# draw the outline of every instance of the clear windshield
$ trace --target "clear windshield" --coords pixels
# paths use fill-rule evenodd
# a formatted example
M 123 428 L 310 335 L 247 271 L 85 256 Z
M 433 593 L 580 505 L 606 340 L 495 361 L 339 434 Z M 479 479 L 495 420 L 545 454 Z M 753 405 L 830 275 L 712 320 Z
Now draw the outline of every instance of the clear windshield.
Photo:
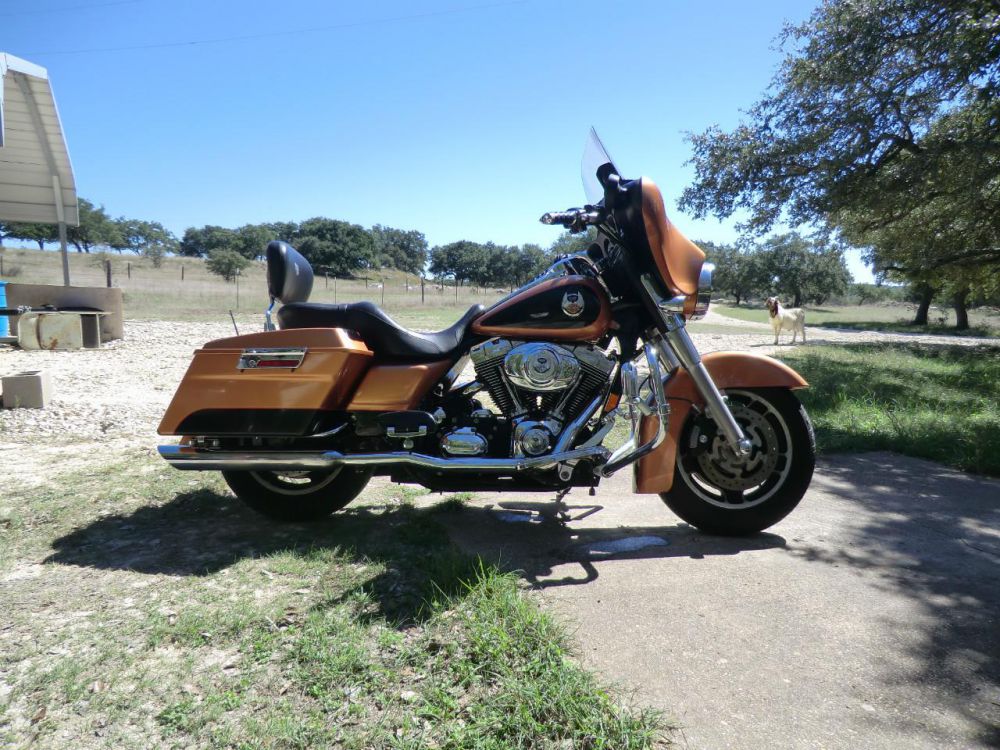
M 590 204 L 596 204 L 604 199 L 604 188 L 598 175 L 599 171 L 603 174 L 607 173 L 607 169 L 601 170 L 606 165 L 610 165 L 610 171 L 620 174 L 611 159 L 594 128 L 591 128 L 585 146 L 581 164 L 582 181 L 587 199 Z

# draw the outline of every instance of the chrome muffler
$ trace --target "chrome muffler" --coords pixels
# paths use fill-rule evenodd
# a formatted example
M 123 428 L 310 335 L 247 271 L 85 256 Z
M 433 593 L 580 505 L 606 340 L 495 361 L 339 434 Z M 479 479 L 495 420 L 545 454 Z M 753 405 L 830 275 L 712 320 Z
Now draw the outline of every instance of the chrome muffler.
M 600 445 L 533 457 L 499 458 L 465 457 L 445 458 L 410 452 L 393 452 L 354 454 L 343 454 L 336 451 L 292 452 L 257 451 L 223 451 L 184 445 L 158 446 L 158 452 L 172 467 L 183 470 L 244 471 L 318 471 L 334 469 L 339 466 L 380 466 L 404 464 L 442 471 L 471 471 L 505 473 L 522 471 L 528 469 L 546 469 L 566 461 L 593 458 L 606 459 L 610 451 Z

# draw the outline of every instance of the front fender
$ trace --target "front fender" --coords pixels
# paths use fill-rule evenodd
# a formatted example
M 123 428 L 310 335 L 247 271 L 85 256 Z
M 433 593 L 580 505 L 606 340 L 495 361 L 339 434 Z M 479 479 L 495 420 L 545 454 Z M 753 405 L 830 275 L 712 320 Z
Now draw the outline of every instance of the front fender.
M 666 492 L 672 487 L 677 450 L 682 429 L 692 406 L 705 404 L 686 369 L 676 368 L 665 382 L 665 391 L 671 410 L 667 436 L 657 448 L 635 463 L 633 470 L 633 490 L 639 494 L 650 494 Z M 754 388 L 777 387 L 795 389 L 807 387 L 808 383 L 794 370 L 785 364 L 767 356 L 743 352 L 716 352 L 702 356 L 702 362 L 718 388 L 723 391 L 729 388 Z M 640 444 L 649 440 L 657 433 L 656 416 L 645 416 L 640 423 Z

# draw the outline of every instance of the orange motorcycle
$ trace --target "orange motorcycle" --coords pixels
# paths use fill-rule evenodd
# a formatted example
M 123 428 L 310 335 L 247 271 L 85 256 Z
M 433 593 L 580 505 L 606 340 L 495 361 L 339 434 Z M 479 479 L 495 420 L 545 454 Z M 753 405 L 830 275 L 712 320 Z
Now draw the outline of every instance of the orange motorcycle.
M 198 350 L 159 427 L 160 434 L 183 436 L 179 444 L 159 447 L 162 457 L 179 470 L 220 470 L 235 494 L 254 509 L 274 519 L 301 521 L 321 518 L 342 508 L 360 494 L 374 473 L 437 491 L 565 492 L 574 487 L 589 488 L 631 465 L 636 493 L 657 493 L 679 517 L 707 533 L 751 534 L 778 522 L 798 504 L 810 483 L 815 461 L 814 431 L 793 391 L 808 385 L 794 370 L 766 356 L 722 351 L 701 357 L 685 329 L 686 321 L 702 317 L 708 309 L 712 271 L 702 251 L 668 222 L 660 189 L 648 178 L 624 179 L 592 130 L 584 155 L 583 175 L 590 205 L 544 215 L 540 221 L 580 232 L 596 226 L 596 239 L 585 252 L 558 258 L 545 273 L 488 308 L 473 306 L 451 327 L 436 333 L 407 331 L 372 303 L 332 304 L 308 303 L 314 274 L 308 262 L 285 242 L 271 242 L 267 249 L 268 307 L 265 331 L 212 341 Z M 613 451 L 603 445 L 618 418 L 628 420 L 630 437 Z M 462 378 L 470 363 L 475 376 Z

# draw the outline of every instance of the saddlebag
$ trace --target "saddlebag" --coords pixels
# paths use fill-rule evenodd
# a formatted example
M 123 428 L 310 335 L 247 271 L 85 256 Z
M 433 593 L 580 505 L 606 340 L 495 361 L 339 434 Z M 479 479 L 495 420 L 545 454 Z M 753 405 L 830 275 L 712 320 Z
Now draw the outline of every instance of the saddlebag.
M 372 354 L 363 343 L 349 337 L 344 330 L 336 328 L 319 328 L 270 331 L 210 341 L 197 351 L 158 428 L 160 435 L 217 436 L 302 436 L 330 429 L 350 401 L 356 386 L 368 368 Z

